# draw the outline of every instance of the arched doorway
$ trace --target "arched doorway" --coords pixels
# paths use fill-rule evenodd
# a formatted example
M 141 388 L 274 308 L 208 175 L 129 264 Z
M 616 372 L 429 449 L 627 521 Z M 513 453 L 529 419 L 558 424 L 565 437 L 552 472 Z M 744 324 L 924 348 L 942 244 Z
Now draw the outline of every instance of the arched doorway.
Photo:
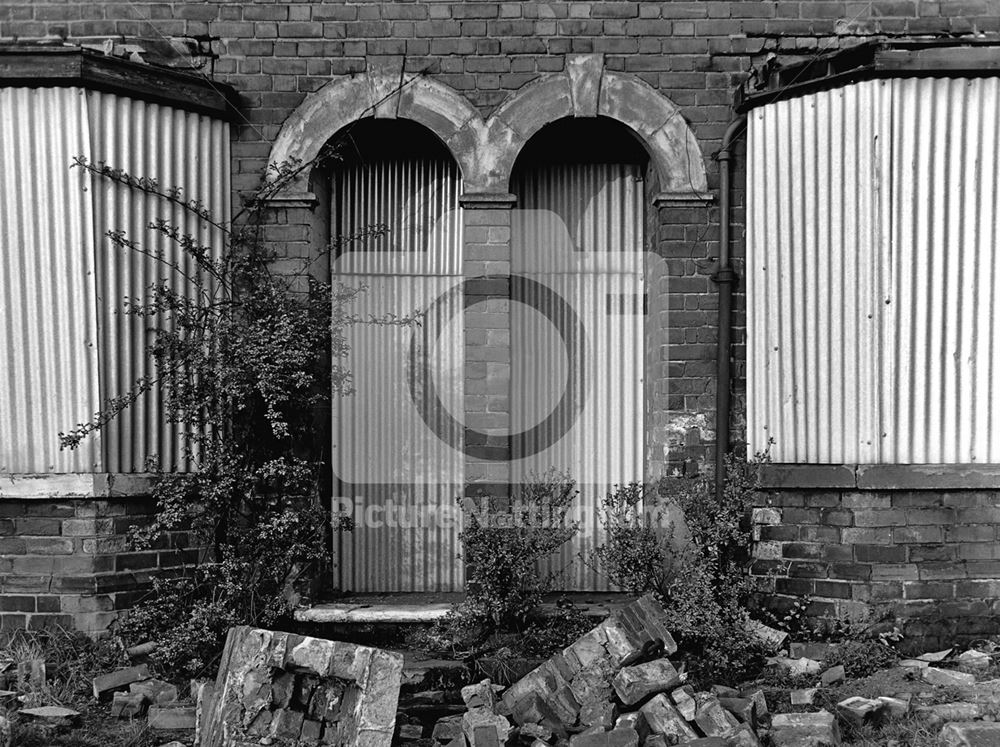
M 558 584 L 569 591 L 607 590 L 607 579 L 587 561 L 602 537 L 601 504 L 608 491 L 619 485 L 643 481 L 644 405 L 644 224 L 649 157 L 628 127 L 607 118 L 568 118 L 546 125 L 528 141 L 515 163 L 510 190 L 519 198 L 512 222 L 511 265 L 513 276 L 530 278 L 534 287 L 553 291 L 511 308 L 512 432 L 529 431 L 569 384 L 578 401 L 560 422 L 547 421 L 542 427 L 555 431 L 538 439 L 546 448 L 522 440 L 511 443 L 517 481 L 530 480 L 530 475 L 554 468 L 571 476 L 577 482 L 579 532 L 548 565 L 547 571 L 561 575 Z M 561 314 L 574 317 L 584 332 L 576 345 L 566 346 L 552 321 Z M 540 312 L 551 298 L 562 298 L 563 307 Z
M 334 282 L 364 290 L 347 306 L 355 321 L 348 326 L 349 351 L 345 360 L 353 380 L 353 394 L 337 399 L 333 421 L 333 472 L 355 520 L 352 531 L 339 531 L 335 539 L 336 587 L 345 592 L 460 592 L 465 584 L 454 518 L 464 476 L 462 454 L 432 433 L 416 409 L 424 385 L 415 381 L 412 348 L 423 320 L 399 321 L 430 308 L 459 323 L 446 324 L 424 352 L 430 360 L 440 404 L 453 413 L 462 413 L 464 361 L 461 315 L 447 305 L 461 303 L 453 291 L 462 274 L 462 224 L 458 203 L 462 181 L 458 166 L 444 145 L 425 127 L 407 120 L 360 120 L 336 137 L 340 156 L 329 172 L 329 202 Z

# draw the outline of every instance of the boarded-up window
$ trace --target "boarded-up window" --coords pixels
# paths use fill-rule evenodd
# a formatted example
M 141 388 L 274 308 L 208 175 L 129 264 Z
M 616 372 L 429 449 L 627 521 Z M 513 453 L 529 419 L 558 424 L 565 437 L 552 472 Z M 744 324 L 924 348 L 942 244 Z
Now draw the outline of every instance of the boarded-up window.
M 748 430 L 751 449 L 762 449 L 772 439 L 771 458 L 782 463 L 1000 463 L 1000 328 L 1000 279 L 997 272 L 1000 123 L 1000 78 L 916 78 L 866 82 L 766 105 L 750 113 L 748 141 Z

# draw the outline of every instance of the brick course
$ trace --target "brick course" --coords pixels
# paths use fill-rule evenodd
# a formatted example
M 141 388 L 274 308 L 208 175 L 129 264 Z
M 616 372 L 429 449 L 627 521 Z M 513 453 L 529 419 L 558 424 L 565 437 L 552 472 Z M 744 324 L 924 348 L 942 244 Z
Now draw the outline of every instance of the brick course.
M 199 553 L 190 531 L 170 532 L 146 552 L 129 552 L 127 541 L 128 529 L 150 522 L 156 504 L 148 495 L 104 500 L 89 498 L 2 498 L 0 507 L 0 629 L 21 628 L 39 629 L 57 625 L 94 634 L 104 631 L 120 610 L 129 608 L 148 588 L 153 572 L 173 569 L 196 562 Z
M 938 491 L 904 490 L 876 493 L 789 489 L 766 494 L 765 502 L 754 511 L 755 558 L 752 569 L 761 602 L 775 611 L 787 611 L 796 597 L 811 596 L 808 614 L 818 618 L 827 615 L 842 617 L 870 611 L 896 619 L 911 642 L 922 639 L 921 645 L 945 644 L 1000 633 L 1000 492 L 979 490 Z

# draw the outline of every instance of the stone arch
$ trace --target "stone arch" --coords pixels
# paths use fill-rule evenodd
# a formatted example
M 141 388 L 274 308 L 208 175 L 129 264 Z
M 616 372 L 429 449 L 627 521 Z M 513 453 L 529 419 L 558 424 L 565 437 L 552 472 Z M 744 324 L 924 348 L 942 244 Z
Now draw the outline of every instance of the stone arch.
M 367 117 L 409 119 L 427 127 L 447 146 L 461 170 L 467 200 L 489 204 L 495 200 L 510 203 L 509 184 L 515 160 L 528 140 L 546 124 L 568 117 L 607 117 L 625 124 L 636 134 L 648 152 L 659 181 L 658 202 L 704 202 L 710 199 L 703 154 L 696 138 L 675 104 L 636 76 L 605 70 L 601 54 L 567 55 L 565 72 L 543 76 L 520 89 L 485 120 L 465 97 L 439 81 L 420 75 L 404 76 L 401 58 L 369 59 L 367 72 L 333 81 L 307 97 L 284 123 L 271 150 L 269 162 L 275 165 L 294 158 L 308 163 L 335 134 L 351 123 Z M 306 171 L 277 200 L 310 200 L 309 175 Z
M 637 135 L 647 150 L 659 180 L 659 201 L 703 201 L 710 199 L 703 154 L 694 134 L 676 106 L 666 97 L 637 77 L 604 69 L 602 54 L 568 55 L 565 71 L 532 81 L 503 103 L 487 122 L 486 146 L 492 150 L 499 144 L 505 145 L 494 160 L 492 180 L 494 186 L 502 182 L 506 191 L 515 160 L 527 141 L 545 125 L 562 118 L 604 116 L 625 124 Z
M 445 144 L 456 161 L 466 183 L 475 181 L 479 140 L 485 128 L 481 115 L 463 96 L 444 84 L 421 75 L 403 76 L 402 57 L 386 61 L 369 60 L 367 72 L 332 81 L 307 97 L 285 121 L 271 149 L 269 163 L 275 165 L 294 159 L 306 163 L 315 158 L 326 143 L 346 126 L 365 118 L 408 119 L 425 126 Z M 304 170 L 279 199 L 292 200 L 310 197 L 310 170 Z

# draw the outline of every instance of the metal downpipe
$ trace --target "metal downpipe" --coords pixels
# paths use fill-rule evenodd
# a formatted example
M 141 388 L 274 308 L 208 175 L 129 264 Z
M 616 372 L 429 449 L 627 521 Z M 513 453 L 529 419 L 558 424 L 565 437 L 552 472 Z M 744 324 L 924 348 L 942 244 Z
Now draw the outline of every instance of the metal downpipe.
M 731 122 L 723 137 L 721 147 L 716 156 L 720 164 L 720 252 L 718 269 L 711 278 L 717 283 L 719 296 L 718 313 L 716 420 L 715 488 L 717 499 L 721 501 L 725 490 L 726 472 L 725 458 L 729 448 L 729 424 L 731 405 L 732 293 L 737 276 L 731 265 L 731 191 L 730 182 L 734 143 L 745 130 L 747 115 L 741 115 Z

